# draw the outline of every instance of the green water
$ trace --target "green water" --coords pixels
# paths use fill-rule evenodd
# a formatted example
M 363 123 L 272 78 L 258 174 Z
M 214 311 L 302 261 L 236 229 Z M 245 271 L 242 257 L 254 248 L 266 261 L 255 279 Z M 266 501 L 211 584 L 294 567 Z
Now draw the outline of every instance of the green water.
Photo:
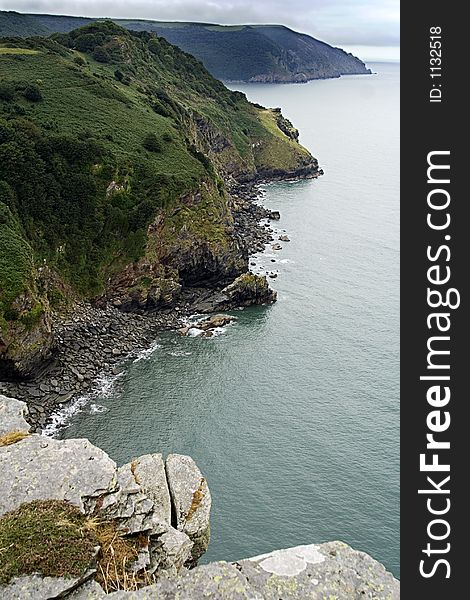
M 399 153 L 398 120 L 399 69 L 397 65 L 372 65 L 379 75 L 349 77 L 300 85 L 238 85 L 253 100 L 269 106 L 280 106 L 301 131 L 301 140 L 318 157 L 326 175 L 318 180 L 267 186 L 264 204 L 283 213 L 278 227 L 287 230 L 292 242 L 283 244 L 283 250 L 257 258 L 257 270 L 276 270 L 280 275 L 271 282 L 280 295 L 276 305 L 233 312 L 239 320 L 213 339 L 185 338 L 165 333 L 154 352 L 131 364 L 124 374 L 73 417 L 62 437 L 88 436 L 121 464 L 139 454 L 156 451 L 189 453 L 207 477 L 213 495 L 212 542 L 204 560 L 236 559 L 287 546 L 340 539 L 373 555 L 399 576 L 399 198 Z

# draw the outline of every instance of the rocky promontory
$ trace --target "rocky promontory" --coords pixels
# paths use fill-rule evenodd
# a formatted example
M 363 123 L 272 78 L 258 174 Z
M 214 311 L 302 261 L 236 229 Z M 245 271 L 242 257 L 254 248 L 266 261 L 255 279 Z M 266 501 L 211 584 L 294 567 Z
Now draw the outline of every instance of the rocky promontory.
M 0 395 L 0 549 L 0 592 L 5 600 L 43 600 L 55 598 L 90 600 L 112 597 L 118 599 L 192 600 L 213 599 L 289 600 L 335 598 L 339 600 L 396 600 L 400 597 L 398 581 L 379 563 L 363 552 L 359 552 L 340 542 L 299 546 L 232 563 L 218 562 L 195 566 L 209 545 L 211 496 L 206 479 L 190 457 L 172 453 L 165 459 L 160 453 L 147 454 L 119 467 L 108 455 L 85 439 L 56 440 L 29 433 L 26 403 Z

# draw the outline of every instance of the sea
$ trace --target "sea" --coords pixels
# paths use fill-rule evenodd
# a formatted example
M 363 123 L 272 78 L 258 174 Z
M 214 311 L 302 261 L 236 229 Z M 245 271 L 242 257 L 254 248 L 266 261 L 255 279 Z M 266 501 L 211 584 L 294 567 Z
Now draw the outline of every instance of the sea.
M 212 541 L 203 561 L 240 559 L 295 545 L 341 540 L 372 555 L 399 577 L 399 78 L 399 63 L 369 64 L 375 74 L 344 77 L 301 84 L 248 84 L 232 86 L 246 93 L 250 100 L 271 107 L 279 107 L 300 131 L 300 141 L 317 157 L 325 175 L 315 180 L 263 185 L 262 204 L 281 213 L 274 235 L 282 250 L 268 248 L 250 261 L 253 272 L 266 273 L 279 298 L 275 305 L 232 311 L 237 320 L 210 338 L 166 333 L 113 379 L 104 381 L 97 394 L 84 398 L 66 418 L 62 414 L 53 433 L 60 438 L 87 437 L 106 451 L 119 465 L 147 452 L 191 454 L 204 474 L 212 491 Z M 280 235 L 287 235 L 290 241 L 278 241 Z

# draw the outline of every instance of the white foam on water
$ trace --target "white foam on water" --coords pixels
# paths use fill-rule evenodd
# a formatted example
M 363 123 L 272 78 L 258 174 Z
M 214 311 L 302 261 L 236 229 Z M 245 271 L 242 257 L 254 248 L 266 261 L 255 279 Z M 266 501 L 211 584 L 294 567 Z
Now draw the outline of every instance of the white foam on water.
M 41 433 L 43 436 L 52 437 L 56 435 L 58 431 L 69 426 L 69 423 L 73 416 L 81 412 L 88 402 L 88 395 L 81 396 L 71 402 L 63 408 L 53 413 L 49 418 L 49 423 L 44 428 Z
M 142 360 L 148 360 L 151 356 L 157 349 L 161 348 L 161 346 L 158 342 L 154 342 L 150 347 L 139 352 L 133 362 L 134 363 L 140 362 Z
M 93 402 L 90 406 L 90 414 L 97 414 L 107 412 L 109 411 L 109 408 L 105 407 L 105 406 L 94 403 Z
M 91 400 L 97 397 L 108 397 L 112 394 L 116 381 L 124 375 L 124 370 L 120 373 L 115 375 L 103 375 L 97 378 L 91 391 L 74 399 L 50 415 L 48 424 L 42 430 L 41 434 L 48 437 L 54 437 L 62 429 L 69 427 L 71 419 L 76 415 L 84 410 Z M 106 407 L 93 403 L 90 407 L 90 413 L 95 414 L 107 411 Z
M 209 339 L 216 337 L 226 332 L 228 326 L 223 326 L 225 327 L 217 327 L 211 330 L 212 332 L 212 336 L 209 337 Z
M 188 337 L 198 337 L 205 332 L 205 331 L 194 326 L 190 328 L 187 334 Z
M 172 351 L 168 353 L 170 356 L 177 357 L 182 357 L 189 356 L 193 353 L 189 351 L 178 350 L 180 351 Z

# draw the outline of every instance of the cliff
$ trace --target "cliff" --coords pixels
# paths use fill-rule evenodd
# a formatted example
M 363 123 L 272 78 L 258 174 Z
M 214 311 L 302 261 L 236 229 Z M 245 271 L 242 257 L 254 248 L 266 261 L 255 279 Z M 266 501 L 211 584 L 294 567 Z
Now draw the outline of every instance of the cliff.
M 395 600 L 399 598 L 399 584 L 385 568 L 365 553 L 359 552 L 340 542 L 307 545 L 273 552 L 234 563 L 218 562 L 194 568 L 209 543 L 211 498 L 206 480 L 190 457 L 172 454 L 164 461 L 161 454 L 148 454 L 118 468 L 107 454 L 86 440 L 56 440 L 29 433 L 25 418 L 26 404 L 0 395 L 0 546 L 3 550 L 0 560 L 0 591 L 3 598 L 44 600 L 48 598 L 95 599 L 107 597 L 137 599 L 195 600 L 199 598 L 226 599 L 289 600 L 335 598 L 339 600 Z
M 146 20 L 114 19 L 116 23 L 131 30 L 155 32 L 176 46 L 198 58 L 215 77 L 224 81 L 235 81 L 273 83 L 305 82 L 314 79 L 332 78 L 347 74 L 370 74 L 369 70 L 361 60 L 351 54 L 305 34 L 299 33 L 281 25 L 254 25 L 224 26 L 212 24 L 182 22 L 178 23 Z M 0 11 L 0 36 L 18 36 L 45 35 L 57 32 L 65 33 L 94 21 L 88 18 L 50 15 L 24 14 L 13 12 Z
M 103 305 L 110 303 L 126 311 L 156 311 L 179 306 L 189 289 L 206 287 L 221 290 L 248 270 L 249 239 L 238 231 L 235 219 L 235 183 L 279 178 L 312 177 L 319 175 L 318 163 L 298 141 L 277 111 L 249 103 L 243 94 L 229 90 L 192 57 L 151 32 L 131 32 L 107 20 L 51 38 L 5 38 L 0 41 L 0 311 L 0 379 L 35 377 L 55 353 L 57 315 L 84 299 Z

